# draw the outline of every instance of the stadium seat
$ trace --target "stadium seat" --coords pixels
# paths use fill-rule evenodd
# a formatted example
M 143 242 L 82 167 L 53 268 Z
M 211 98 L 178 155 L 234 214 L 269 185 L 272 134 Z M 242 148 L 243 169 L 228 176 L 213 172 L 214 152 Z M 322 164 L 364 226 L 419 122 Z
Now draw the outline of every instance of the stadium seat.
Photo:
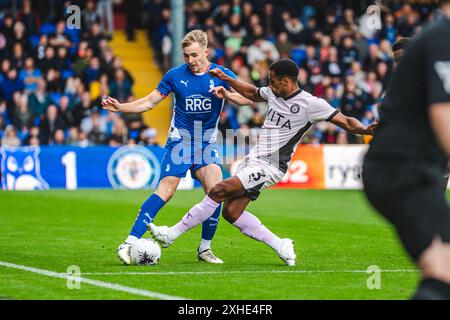
M 369 45 L 374 44 L 379 45 L 380 43 L 379 39 L 375 38 L 371 38 L 373 39 L 366 39 L 367 41 L 368 46 L 371 46 Z
M 59 101 L 62 96 L 62 95 L 63 94 L 59 93 L 51 92 L 53 93 L 49 93 L 50 100 L 55 104 L 58 105 Z
M 74 76 L 76 75 L 75 71 L 68 69 L 66 69 L 61 71 L 61 76 L 63 80 L 65 80 L 69 77 Z
M 276 35 L 270 35 L 266 37 L 266 41 L 267 40 L 273 43 L 274 44 L 276 44 L 277 39 Z
M 30 45 L 34 48 L 36 48 L 38 46 L 39 40 L 39 36 L 37 35 L 31 35 L 29 38 Z
M 296 65 L 301 65 L 303 61 L 306 57 L 306 51 L 303 49 L 297 48 L 293 48 L 291 51 L 291 56 L 292 60 L 293 60 L 298 64 Z
M 51 34 L 56 32 L 56 26 L 54 24 L 48 23 L 46 24 L 42 24 L 40 28 L 40 34 L 50 35 Z
M 78 44 L 80 41 L 80 33 L 78 29 L 71 29 L 65 28 L 65 33 L 71 40 L 73 42 L 76 44 Z
M 218 59 L 222 58 L 224 55 L 224 49 L 222 48 L 214 48 L 215 54 L 215 58 Z
M 303 8 L 301 17 L 301 21 L 305 26 L 307 23 L 308 19 L 315 16 L 316 15 L 316 11 L 314 7 L 310 5 L 305 5 Z

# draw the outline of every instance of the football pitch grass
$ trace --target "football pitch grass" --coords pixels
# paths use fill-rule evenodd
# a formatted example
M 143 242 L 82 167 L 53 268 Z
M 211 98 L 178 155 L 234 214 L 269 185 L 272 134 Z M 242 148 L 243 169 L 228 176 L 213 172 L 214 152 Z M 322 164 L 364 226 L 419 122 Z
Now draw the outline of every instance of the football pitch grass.
M 116 248 L 126 238 L 140 206 L 152 191 L 148 190 L 137 191 L 91 190 L 71 191 L 58 190 L 37 192 L 0 192 L 0 299 L 169 299 L 173 298 L 226 300 L 235 299 L 406 299 L 410 297 L 420 276 L 403 251 L 391 227 L 371 209 L 361 191 L 264 190 L 257 202 L 251 203 L 248 210 L 258 216 L 263 223 L 279 236 L 294 239 L 299 261 L 296 267 L 286 267 L 273 250 L 263 244 L 246 237 L 222 218 L 213 242 L 213 251 L 226 262 L 222 265 L 211 265 L 197 261 L 196 250 L 200 240 L 201 228 L 197 227 L 181 237 L 169 248 L 163 249 L 160 264 L 153 266 L 125 266 L 116 257 Z M 171 225 L 178 221 L 189 208 L 203 198 L 201 190 L 177 192 L 173 199 L 161 210 L 154 222 L 158 225 Z M 76 266 L 81 272 L 80 285 L 66 274 L 68 266 Z M 369 289 L 368 284 L 376 285 L 375 277 L 380 276 L 380 289 Z M 369 266 L 379 266 L 380 273 L 366 273 Z

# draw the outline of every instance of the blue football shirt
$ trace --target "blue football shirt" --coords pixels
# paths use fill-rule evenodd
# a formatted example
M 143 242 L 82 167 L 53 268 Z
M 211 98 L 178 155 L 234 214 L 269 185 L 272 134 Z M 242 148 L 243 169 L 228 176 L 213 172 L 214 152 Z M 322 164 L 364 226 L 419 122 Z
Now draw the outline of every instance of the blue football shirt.
M 217 78 L 210 76 L 207 72 L 203 74 L 193 74 L 186 63 L 168 71 L 157 86 L 157 90 L 166 96 L 173 92 L 175 96 L 172 121 L 169 133 L 169 140 L 185 139 L 189 136 L 192 141 L 200 141 L 212 143 L 216 140 L 219 116 L 224 104 L 225 99 L 219 99 L 214 96 L 211 89 L 218 86 L 222 86 L 230 90 L 229 84 Z M 219 68 L 225 73 L 234 78 L 238 78 L 231 70 L 211 62 L 210 69 Z

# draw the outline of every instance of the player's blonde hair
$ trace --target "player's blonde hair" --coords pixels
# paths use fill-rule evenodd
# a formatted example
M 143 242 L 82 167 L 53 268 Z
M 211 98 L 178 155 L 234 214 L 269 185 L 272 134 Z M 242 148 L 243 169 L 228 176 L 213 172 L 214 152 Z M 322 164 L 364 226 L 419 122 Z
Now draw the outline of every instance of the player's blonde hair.
M 207 36 L 206 32 L 205 32 L 201 30 L 193 30 L 185 35 L 181 43 L 181 47 L 184 48 L 189 46 L 193 44 L 194 43 L 199 43 L 199 45 L 203 48 L 207 48 L 208 43 Z

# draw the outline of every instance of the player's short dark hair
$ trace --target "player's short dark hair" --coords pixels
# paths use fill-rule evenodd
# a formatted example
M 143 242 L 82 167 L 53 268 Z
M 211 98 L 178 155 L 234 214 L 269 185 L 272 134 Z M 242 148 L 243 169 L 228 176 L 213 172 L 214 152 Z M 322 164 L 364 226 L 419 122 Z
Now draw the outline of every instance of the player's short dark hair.
M 441 6 L 445 4 L 450 4 L 450 0 L 438 0 L 438 5 Z
M 280 78 L 287 77 L 295 81 L 297 80 L 299 69 L 296 63 L 292 60 L 287 58 L 284 58 L 274 62 L 269 66 L 269 70 L 273 72 L 276 77 Z
M 392 49 L 394 52 L 402 49 L 406 49 L 410 41 L 410 38 L 402 38 L 398 40 L 392 45 Z

